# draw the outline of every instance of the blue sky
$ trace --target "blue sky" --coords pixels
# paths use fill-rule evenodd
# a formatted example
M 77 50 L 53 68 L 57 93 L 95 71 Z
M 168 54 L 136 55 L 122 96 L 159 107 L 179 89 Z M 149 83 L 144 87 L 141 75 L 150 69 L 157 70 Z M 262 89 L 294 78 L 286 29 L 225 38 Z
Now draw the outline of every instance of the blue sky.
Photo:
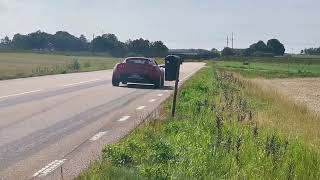
M 102 33 L 115 33 L 121 41 L 142 37 L 152 40 L 162 40 L 171 48 L 204 48 L 208 49 L 215 48 L 222 49 L 226 44 L 226 36 L 235 33 L 235 47 L 244 48 L 259 40 L 266 41 L 271 38 L 278 38 L 285 44 L 288 52 L 298 52 L 301 48 L 320 46 L 320 0 L 314 0 L 200 0 L 108 0 L 4 0 L 0 0 L 0 37 L 17 33 L 28 33 L 39 29 L 48 32 L 53 33 L 59 30 L 65 30 L 78 36 L 83 32 L 88 38 L 92 38 L 92 34 L 98 35 Z

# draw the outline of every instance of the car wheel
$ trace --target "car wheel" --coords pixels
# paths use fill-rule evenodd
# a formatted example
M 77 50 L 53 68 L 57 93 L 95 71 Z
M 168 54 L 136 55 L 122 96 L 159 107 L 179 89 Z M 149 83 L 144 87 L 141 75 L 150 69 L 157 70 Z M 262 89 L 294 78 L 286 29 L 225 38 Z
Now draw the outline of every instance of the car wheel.
M 161 83 L 161 79 L 157 80 L 154 84 L 154 88 L 158 89 L 159 87 L 160 89 Z
M 112 85 L 115 86 L 119 86 L 120 82 L 114 79 L 112 79 Z
M 165 82 L 164 83 L 164 78 L 162 76 L 161 81 L 161 87 L 163 87 Z

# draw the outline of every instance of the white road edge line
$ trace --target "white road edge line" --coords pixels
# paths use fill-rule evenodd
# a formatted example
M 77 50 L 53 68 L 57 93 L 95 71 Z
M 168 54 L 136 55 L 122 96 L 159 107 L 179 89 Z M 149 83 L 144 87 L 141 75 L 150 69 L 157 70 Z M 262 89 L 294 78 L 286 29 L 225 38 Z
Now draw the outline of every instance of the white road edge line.
M 199 67 L 201 68 L 197 68 L 196 71 L 193 72 L 188 75 L 181 80 L 179 81 L 185 81 L 186 80 L 197 72 L 204 67 Z
M 67 87 L 77 85 L 88 83 L 93 82 L 99 81 L 102 79 L 93 79 L 95 80 L 84 81 L 76 83 L 68 84 L 62 86 Z
M 99 139 L 104 136 L 107 132 L 108 131 L 103 131 L 105 132 L 100 132 L 93 136 L 90 140 L 91 141 L 95 141 Z
M 141 110 L 147 107 L 145 106 L 141 106 L 135 109 L 137 110 Z
M 120 122 L 126 121 L 131 117 L 129 116 L 124 116 L 117 121 Z
M 16 94 L 9 95 L 0 97 L 0 99 L 11 97 L 23 95 L 28 94 L 39 92 L 44 90 L 40 89 L 38 90 L 30 91 Z
M 33 174 L 33 177 L 42 177 L 47 175 L 55 170 L 59 167 L 63 165 L 62 164 L 68 159 L 63 159 L 61 160 L 56 160 L 52 162 L 40 170 Z
M 158 99 L 150 99 L 149 102 L 151 103 L 156 101 Z
M 156 96 L 161 97 L 163 96 L 163 94 L 159 94 Z

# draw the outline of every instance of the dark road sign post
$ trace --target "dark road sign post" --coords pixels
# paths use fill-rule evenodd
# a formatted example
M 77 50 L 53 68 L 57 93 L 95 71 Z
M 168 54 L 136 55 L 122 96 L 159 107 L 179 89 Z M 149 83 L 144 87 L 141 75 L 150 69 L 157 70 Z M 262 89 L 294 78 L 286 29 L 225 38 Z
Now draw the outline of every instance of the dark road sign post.
M 178 91 L 179 84 L 180 66 L 182 63 L 182 59 L 178 56 L 174 55 L 170 55 L 165 58 L 165 70 L 166 68 L 165 77 L 166 81 L 175 81 L 175 88 L 173 101 L 172 112 L 172 117 L 175 117 L 176 108 Z
M 180 65 L 177 66 L 176 78 L 175 85 L 174 96 L 173 100 L 172 113 L 172 117 L 175 117 L 176 107 L 176 103 L 178 91 L 179 81 L 180 69 Z

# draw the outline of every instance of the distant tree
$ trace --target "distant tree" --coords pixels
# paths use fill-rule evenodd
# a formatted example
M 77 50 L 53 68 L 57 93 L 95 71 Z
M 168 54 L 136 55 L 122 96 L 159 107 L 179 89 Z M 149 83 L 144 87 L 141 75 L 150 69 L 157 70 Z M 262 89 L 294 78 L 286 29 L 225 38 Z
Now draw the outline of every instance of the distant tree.
M 1 38 L 0 44 L 0 48 L 3 49 L 7 49 L 11 48 L 11 43 L 12 45 L 11 41 L 12 42 L 8 36 L 5 36 L 2 40 Z
M 318 48 L 309 48 L 304 50 L 304 54 L 313 55 L 320 55 L 320 47 Z
M 216 48 L 212 48 L 211 51 L 212 52 L 216 52 L 214 53 L 219 52 Z
M 252 56 L 254 52 L 251 48 L 247 48 L 243 50 L 241 56 L 246 56 L 244 57 Z
M 11 44 L 13 49 L 31 50 L 68 51 L 89 51 L 90 49 L 94 52 L 106 52 L 113 56 L 117 57 L 121 57 L 126 56 L 130 54 L 134 55 L 153 56 L 164 56 L 168 54 L 169 49 L 165 46 L 163 42 L 159 41 L 151 42 L 142 38 L 138 39 L 132 41 L 130 40 L 125 43 L 119 41 L 115 34 L 104 34 L 95 38 L 89 43 L 87 39 L 83 34 L 77 37 L 65 31 L 59 31 L 52 35 L 41 31 L 37 31 L 27 35 L 15 34 L 11 42 L 9 38 L 2 39 L 0 44 L 1 48 L 5 48 L 5 44 Z
M 40 50 L 47 49 L 49 44 L 52 39 L 52 35 L 48 34 L 49 33 L 41 32 L 40 30 L 33 33 L 30 33 L 28 36 L 29 43 L 32 49 L 36 49 Z
M 118 41 L 115 45 L 115 47 L 111 50 L 110 54 L 113 56 L 118 57 L 122 57 L 126 56 L 129 52 L 129 51 L 125 43 Z
M 1 40 L 1 44 L 5 45 L 9 45 L 11 42 L 10 38 L 7 36 L 6 36 L 2 39 Z
M 151 43 L 150 44 L 150 50 L 149 54 L 152 56 L 157 57 L 163 57 L 167 55 L 169 50 L 164 44 L 162 41 L 156 41 Z
M 86 35 L 81 34 L 79 38 L 80 42 L 79 41 L 79 46 L 81 49 L 81 51 L 88 51 L 89 49 L 90 44 L 88 40 L 85 36 Z
M 88 46 L 86 40 L 78 38 L 72 35 L 67 32 L 63 31 L 58 31 L 53 35 L 52 42 L 53 45 L 55 50 L 60 51 L 84 51 L 88 50 Z M 82 38 L 84 38 L 83 36 Z
M 226 47 L 222 50 L 221 55 L 225 57 L 236 55 L 235 54 L 232 48 Z
M 21 49 L 25 50 L 32 49 L 31 44 L 29 41 L 29 37 L 25 35 L 17 34 L 15 34 L 12 40 L 12 44 L 15 49 Z
M 141 38 L 139 39 L 138 39 L 131 41 L 132 40 L 127 41 L 127 45 L 130 51 L 136 54 L 136 55 L 140 55 L 147 56 L 151 54 L 150 51 L 150 42 L 149 40 L 145 40 Z
M 91 43 L 91 47 L 94 52 L 106 52 L 113 56 L 117 57 L 121 57 L 125 56 L 128 52 L 128 49 L 126 44 L 122 42 L 119 41 L 117 37 L 113 34 L 104 34 L 104 35 L 96 37 Z
M 267 46 L 264 42 L 260 40 L 261 41 L 259 41 L 256 43 L 251 45 L 250 48 L 253 52 L 258 52 L 256 51 L 262 52 L 266 52 L 268 51 L 268 47 Z
M 285 51 L 285 47 L 284 46 L 279 40 L 275 39 L 270 39 L 267 43 L 267 47 L 269 51 L 270 51 L 275 55 L 280 56 L 284 55 Z
M 82 33 L 79 38 L 80 40 L 81 41 L 85 43 L 89 42 L 88 41 L 86 37 L 85 37 Z
M 93 51 L 102 52 L 110 52 L 116 47 L 119 42 L 117 38 L 114 34 L 103 34 L 102 36 L 98 36 L 91 42 L 92 44 L 92 48 L 95 50 Z
M 302 50 L 301 49 L 300 54 L 304 54 L 304 50 Z

